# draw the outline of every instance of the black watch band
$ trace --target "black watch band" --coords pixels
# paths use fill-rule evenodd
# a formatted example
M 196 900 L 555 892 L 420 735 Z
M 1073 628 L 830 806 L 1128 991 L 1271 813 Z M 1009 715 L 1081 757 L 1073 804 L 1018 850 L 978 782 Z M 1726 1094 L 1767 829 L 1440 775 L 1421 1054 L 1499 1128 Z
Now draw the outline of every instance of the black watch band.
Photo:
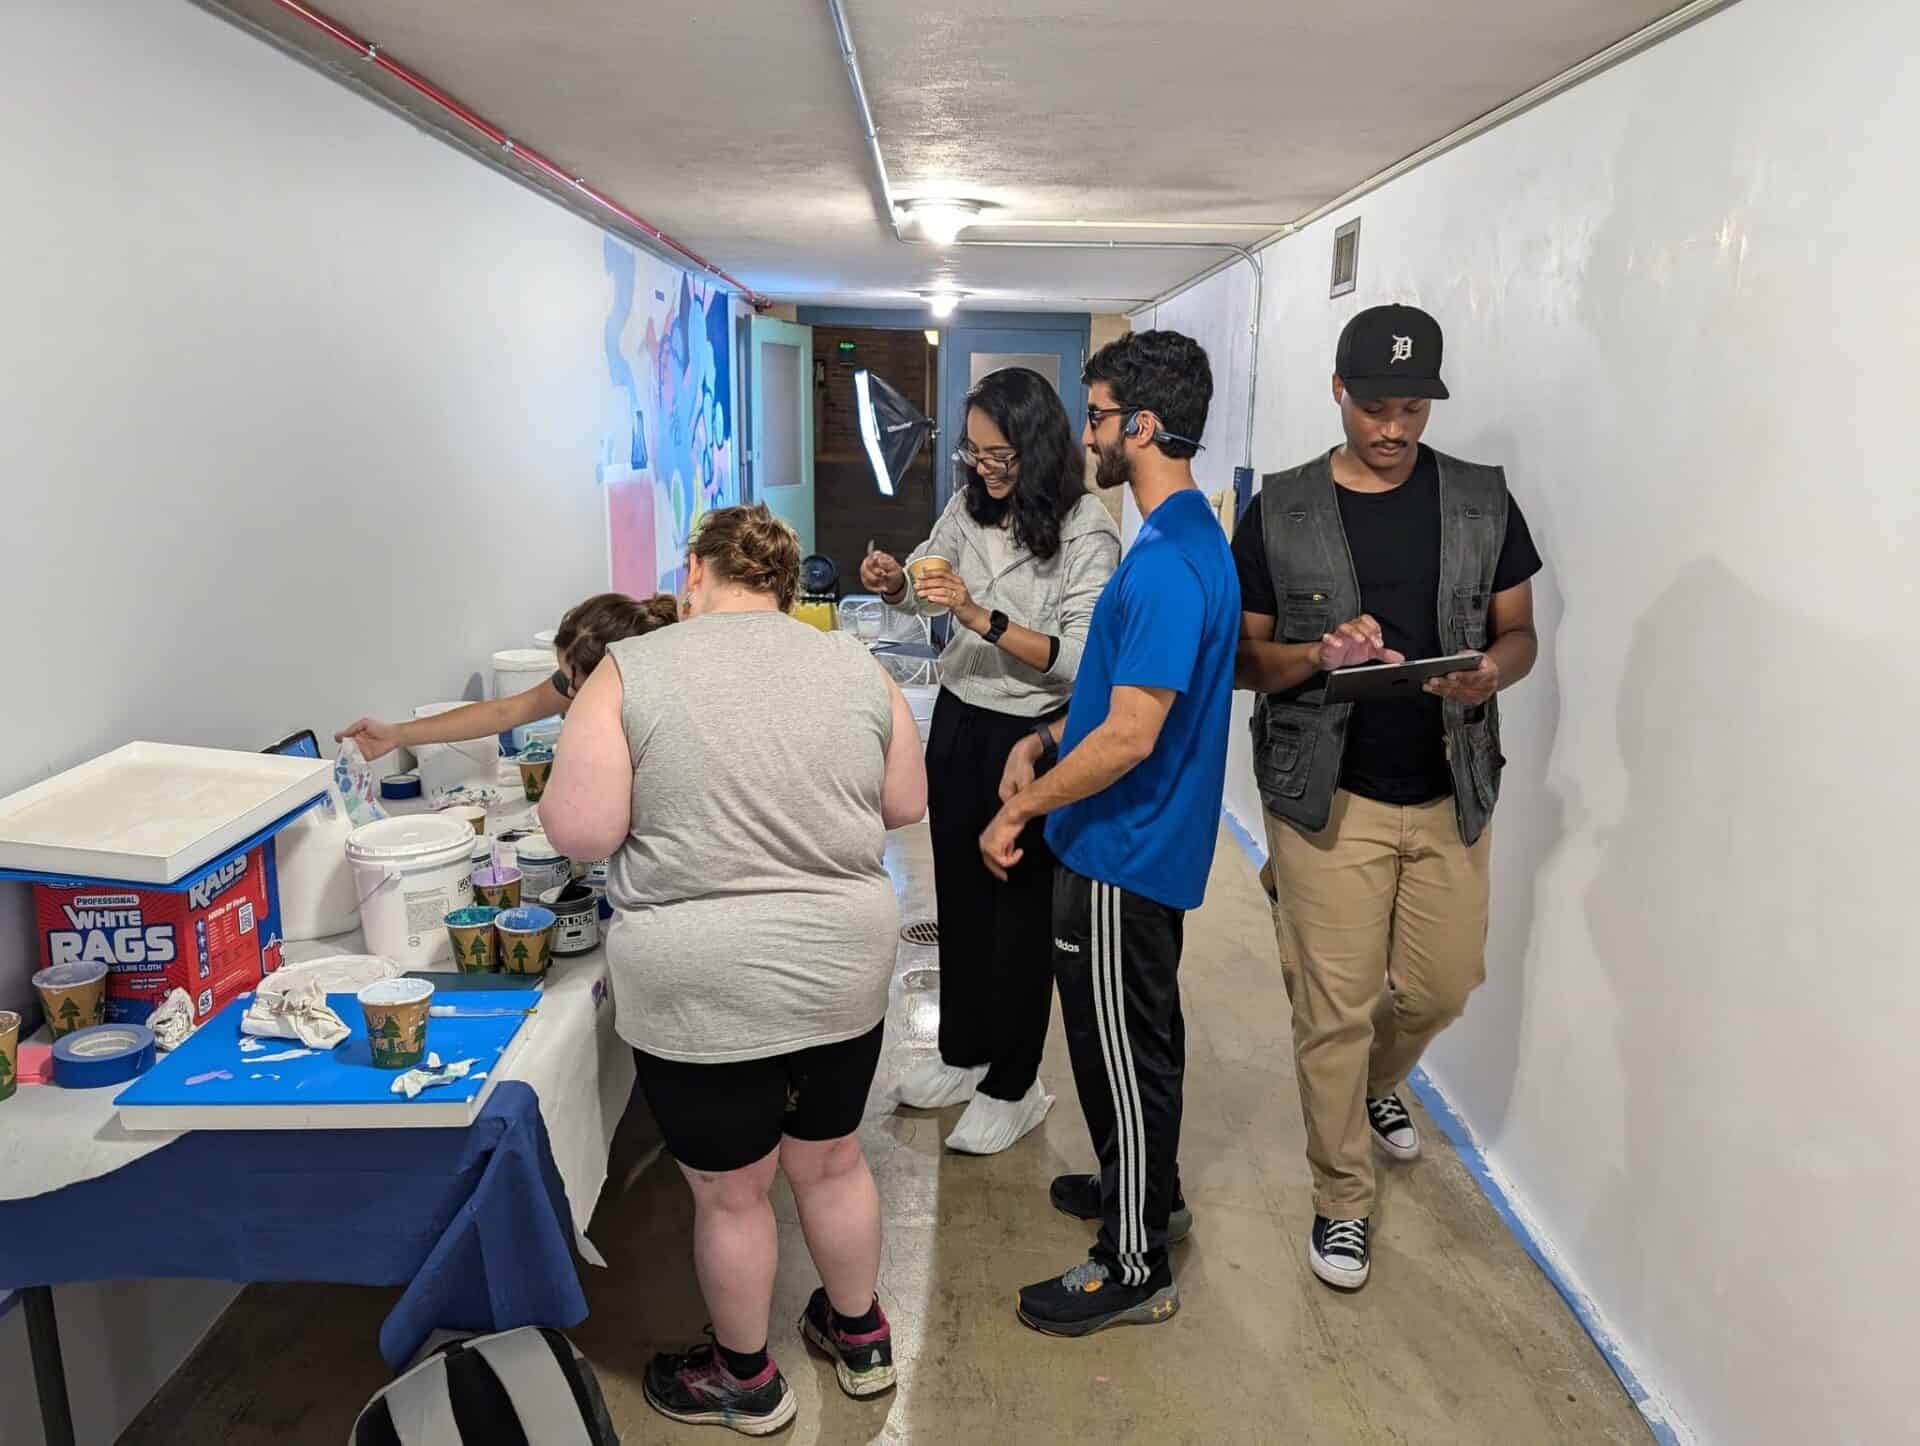
M 1037 764 L 1036 772 L 1043 772 L 1051 768 L 1058 760 L 1058 741 L 1053 735 L 1051 723 L 1047 721 L 1040 721 L 1031 731 L 1041 744 L 1041 754 Z
M 982 635 L 987 643 L 997 645 L 1010 626 L 1010 620 L 1004 612 L 995 609 L 990 613 L 988 630 Z

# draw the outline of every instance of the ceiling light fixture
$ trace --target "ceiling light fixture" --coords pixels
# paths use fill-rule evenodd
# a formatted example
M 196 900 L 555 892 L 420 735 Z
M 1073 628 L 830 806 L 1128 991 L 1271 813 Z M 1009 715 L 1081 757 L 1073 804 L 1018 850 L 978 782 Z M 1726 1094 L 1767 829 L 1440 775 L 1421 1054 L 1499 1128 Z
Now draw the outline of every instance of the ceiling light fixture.
M 951 290 L 942 289 L 922 294 L 934 318 L 943 320 L 951 316 L 957 308 L 962 294 Z
M 921 235 L 935 245 L 944 246 L 952 244 L 963 230 L 977 223 L 984 207 L 978 202 L 948 198 L 930 197 L 902 201 L 900 209 L 915 225 Z

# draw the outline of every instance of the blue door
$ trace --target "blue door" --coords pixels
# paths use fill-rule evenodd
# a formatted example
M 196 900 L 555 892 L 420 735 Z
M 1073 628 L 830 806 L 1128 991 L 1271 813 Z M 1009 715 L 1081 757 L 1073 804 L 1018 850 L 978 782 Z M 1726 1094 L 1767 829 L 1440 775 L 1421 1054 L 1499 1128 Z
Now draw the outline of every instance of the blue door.
M 979 380 L 993 371 L 1012 366 L 1025 366 L 1048 378 L 1060 394 L 1077 439 L 1085 418 L 1085 390 L 1081 382 L 1089 330 L 1087 316 L 1065 318 L 1071 325 L 1024 328 L 1007 324 L 972 325 L 963 312 L 942 334 L 938 465 L 936 469 L 936 505 L 943 508 L 952 493 L 954 469 L 948 459 L 965 434 L 964 397 Z

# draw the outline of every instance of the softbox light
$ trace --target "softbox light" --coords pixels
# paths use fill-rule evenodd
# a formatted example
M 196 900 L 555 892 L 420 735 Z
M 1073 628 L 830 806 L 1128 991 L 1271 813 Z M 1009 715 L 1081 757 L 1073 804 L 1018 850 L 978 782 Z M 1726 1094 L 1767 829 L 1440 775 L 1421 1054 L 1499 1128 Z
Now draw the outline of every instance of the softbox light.
M 893 387 L 864 368 L 857 370 L 853 377 L 861 437 L 879 491 L 886 496 L 894 496 L 899 483 L 932 430 L 932 421 Z

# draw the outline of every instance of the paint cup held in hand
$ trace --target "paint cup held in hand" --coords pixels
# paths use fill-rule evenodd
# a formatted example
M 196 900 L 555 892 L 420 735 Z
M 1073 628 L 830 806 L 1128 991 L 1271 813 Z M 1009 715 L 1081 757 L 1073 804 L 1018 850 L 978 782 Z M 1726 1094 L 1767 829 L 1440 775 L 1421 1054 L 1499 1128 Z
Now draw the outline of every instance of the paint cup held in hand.
M 385 1069 L 405 1069 L 419 1064 L 425 1057 L 429 1010 L 434 989 L 429 981 L 400 977 L 377 981 L 360 990 L 357 997 L 364 1014 L 373 1065 Z
M 500 911 L 496 908 L 477 906 L 456 910 L 447 914 L 444 921 L 451 942 L 453 959 L 461 972 L 486 972 L 496 969 L 494 921 Z
M 525 795 L 528 803 L 538 803 L 544 795 L 551 774 L 554 758 L 552 753 L 529 751 L 518 759 L 518 766 Z
M 18 1045 L 21 1017 L 18 1013 L 0 1010 L 0 1102 L 8 1099 L 15 1094 L 17 1079 Z
M 474 871 L 471 878 L 475 906 L 499 909 L 517 908 L 521 901 L 522 873 L 516 868 L 498 868 L 487 866 Z
M 64 963 L 42 969 L 33 976 L 33 983 L 42 1002 L 52 1038 L 58 1039 L 79 1029 L 104 1023 L 107 966 L 97 963 Z
M 501 966 L 509 973 L 538 976 L 545 973 L 551 963 L 553 935 L 557 917 L 551 909 L 539 906 L 509 909 L 497 916 L 494 923 Z
M 478 805 L 462 804 L 448 807 L 440 811 L 444 816 L 466 822 L 476 835 L 484 835 L 487 816 L 486 809 Z
M 907 571 L 910 579 L 917 589 L 918 585 L 935 577 L 949 574 L 952 570 L 950 560 L 938 555 L 928 554 L 917 559 L 908 566 Z M 926 616 L 944 616 L 950 611 L 944 607 L 927 607 Z

